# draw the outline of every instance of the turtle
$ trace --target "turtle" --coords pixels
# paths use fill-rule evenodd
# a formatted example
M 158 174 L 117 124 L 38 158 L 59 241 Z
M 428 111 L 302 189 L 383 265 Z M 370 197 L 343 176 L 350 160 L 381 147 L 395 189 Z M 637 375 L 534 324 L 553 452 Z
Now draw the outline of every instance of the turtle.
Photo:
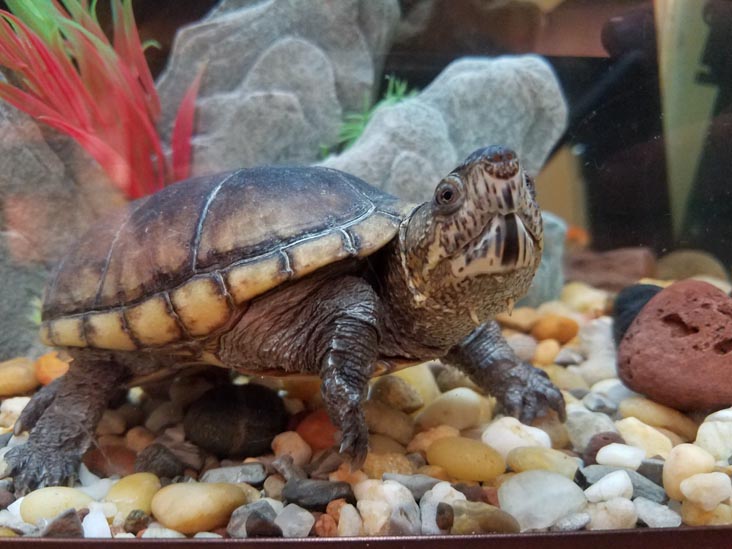
M 198 364 L 208 364 L 251 375 L 320 375 L 323 403 L 341 434 L 339 450 L 358 467 L 368 452 L 368 433 L 362 406 L 372 376 L 436 358 L 459 369 L 496 398 L 506 412 L 526 422 L 553 409 L 564 419 L 564 398 L 544 372 L 519 359 L 503 337 L 495 317 L 526 293 L 539 264 L 543 245 L 543 227 L 533 182 L 512 150 L 497 145 L 476 150 L 438 183 L 430 200 L 418 205 L 408 204 L 354 176 L 327 167 L 283 166 L 253 167 L 180 181 L 136 202 L 92 227 L 66 254 L 51 274 L 44 297 L 40 338 L 45 344 L 65 349 L 72 358 L 68 372 L 36 393 L 13 427 L 16 433 L 31 430 L 26 444 L 13 447 L 4 457 L 18 493 L 72 481 L 85 451 L 91 446 L 97 422 L 118 388 Z

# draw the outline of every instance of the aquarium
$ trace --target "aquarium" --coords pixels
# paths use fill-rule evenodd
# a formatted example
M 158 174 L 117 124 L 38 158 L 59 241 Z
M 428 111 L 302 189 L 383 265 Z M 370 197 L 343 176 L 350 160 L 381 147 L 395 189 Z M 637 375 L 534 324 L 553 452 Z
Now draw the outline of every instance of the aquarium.
M 584 547 L 698 545 L 722 547 L 732 534 L 732 129 L 732 1 L 712 0 L 4 0 L 0 11 L 0 537 L 27 543 L 163 543 L 347 543 L 354 546 Z

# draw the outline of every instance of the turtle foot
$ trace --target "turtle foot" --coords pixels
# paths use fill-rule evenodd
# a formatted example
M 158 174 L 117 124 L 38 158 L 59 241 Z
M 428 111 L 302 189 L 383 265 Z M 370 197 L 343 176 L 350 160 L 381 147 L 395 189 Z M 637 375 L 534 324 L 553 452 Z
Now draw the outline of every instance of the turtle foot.
M 30 442 L 23 445 L 12 448 L 4 457 L 8 467 L 6 471 L 6 476 L 12 476 L 16 496 L 20 497 L 34 490 L 49 486 L 70 486 L 77 477 L 81 459 L 79 454 L 46 449 Z
M 56 397 L 62 378 L 58 378 L 35 393 L 28 404 L 24 408 L 13 426 L 14 434 L 18 435 L 25 431 L 30 431 L 36 424 L 44 413 L 52 404 Z

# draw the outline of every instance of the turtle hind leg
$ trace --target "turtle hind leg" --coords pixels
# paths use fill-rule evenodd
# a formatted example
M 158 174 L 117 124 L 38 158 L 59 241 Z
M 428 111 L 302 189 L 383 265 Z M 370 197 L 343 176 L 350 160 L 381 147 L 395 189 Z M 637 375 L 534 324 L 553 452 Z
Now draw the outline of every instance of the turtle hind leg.
M 18 435 L 25 431 L 31 430 L 36 424 L 40 418 L 53 402 L 63 379 L 63 375 L 36 392 L 31 400 L 24 408 L 14 425 L 14 434 Z
M 76 353 L 69 371 L 55 382 L 55 387 L 50 385 L 36 394 L 29 405 L 29 411 L 21 421 L 20 428 L 32 427 L 27 444 L 13 447 L 4 457 L 8 467 L 6 474 L 13 477 L 16 494 L 21 495 L 40 487 L 69 484 L 77 474 L 82 455 L 92 443 L 95 429 L 111 397 L 128 374 L 126 369 L 118 365 L 111 354 L 80 350 Z

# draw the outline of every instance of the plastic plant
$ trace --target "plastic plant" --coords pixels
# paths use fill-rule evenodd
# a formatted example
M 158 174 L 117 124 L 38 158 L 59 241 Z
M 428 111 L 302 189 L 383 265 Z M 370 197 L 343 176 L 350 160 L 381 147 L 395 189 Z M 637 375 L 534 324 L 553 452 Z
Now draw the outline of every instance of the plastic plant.
M 156 191 L 172 181 L 185 178 L 189 171 L 195 99 L 201 76 L 201 71 L 188 90 L 179 108 L 171 137 L 171 166 L 167 162 L 156 126 L 160 113 L 160 101 L 144 55 L 145 46 L 140 41 L 130 0 L 111 0 L 113 40 L 109 41 L 96 18 L 96 1 L 80 0 L 6 0 L 9 11 L 0 10 L 0 65 L 13 72 L 13 82 L 0 82 L 0 97 L 36 119 L 74 138 L 101 166 L 113 182 L 131 198 L 137 198 Z
M 387 87 L 381 100 L 370 107 L 368 97 L 364 98 L 364 104 L 363 109 L 359 112 L 346 114 L 340 129 L 337 142 L 335 146 L 337 150 L 342 151 L 350 147 L 362 134 L 366 126 L 371 119 L 375 111 L 379 108 L 386 105 L 393 105 L 403 100 L 416 95 L 416 90 L 408 90 L 407 82 L 391 75 L 386 76 L 387 82 Z M 322 147 L 321 152 L 322 156 L 327 156 L 330 152 L 329 147 Z

